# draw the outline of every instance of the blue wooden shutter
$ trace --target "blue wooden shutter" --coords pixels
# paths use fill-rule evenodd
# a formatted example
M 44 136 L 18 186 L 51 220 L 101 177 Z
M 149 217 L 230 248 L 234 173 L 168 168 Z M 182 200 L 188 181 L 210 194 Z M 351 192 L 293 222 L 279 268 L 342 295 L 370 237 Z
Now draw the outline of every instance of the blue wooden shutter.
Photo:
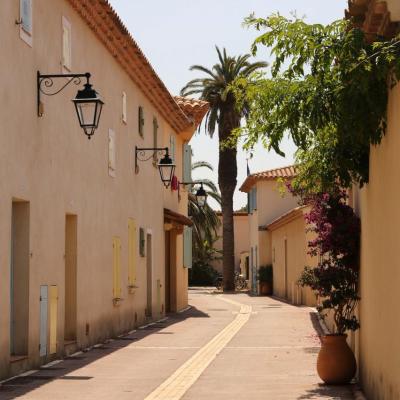
M 188 268 L 192 268 L 192 228 L 190 227 L 185 226 L 184 229 L 183 235 L 184 245 L 184 267 Z
M 157 118 L 154 117 L 153 122 L 153 148 L 157 148 L 158 146 L 158 130 L 159 126 L 158 123 Z M 156 151 L 154 151 L 153 158 L 153 165 L 157 166 L 158 160 L 158 152 Z
M 174 134 L 171 134 L 170 137 L 170 146 L 169 150 L 171 159 L 172 157 L 173 162 L 175 162 L 175 150 L 176 152 L 175 138 Z
M 257 189 L 256 187 L 252 190 L 254 190 L 254 198 L 253 200 L 254 210 L 257 210 Z
M 39 353 L 40 357 L 46 356 L 47 354 L 48 327 L 48 287 L 44 285 L 40 287 L 40 335 Z
M 190 182 L 192 181 L 192 177 L 191 173 L 192 169 L 192 149 L 190 145 L 188 144 L 184 144 L 183 147 L 183 178 L 184 182 Z
M 32 34 L 32 0 L 20 0 L 20 10 L 21 26 L 24 31 L 30 35 Z

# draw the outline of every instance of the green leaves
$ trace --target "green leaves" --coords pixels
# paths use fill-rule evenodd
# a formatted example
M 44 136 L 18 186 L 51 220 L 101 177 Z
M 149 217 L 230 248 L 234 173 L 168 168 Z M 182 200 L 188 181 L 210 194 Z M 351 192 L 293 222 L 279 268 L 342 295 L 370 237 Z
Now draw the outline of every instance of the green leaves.
M 253 43 L 252 50 L 254 54 L 260 52 L 262 47 L 267 47 L 273 58 L 270 78 L 260 75 L 254 75 L 246 82 L 238 78 L 230 87 L 240 104 L 248 104 L 247 125 L 237 134 L 246 136 L 245 148 L 250 149 L 260 140 L 268 150 L 272 149 L 283 156 L 280 145 L 284 135 L 289 135 L 298 147 L 297 160 L 300 172 L 297 183 L 312 191 L 326 191 L 338 182 L 345 187 L 354 182 L 361 186 L 369 180 L 369 146 L 379 144 L 386 130 L 386 113 L 389 89 L 396 83 L 400 76 L 400 39 L 396 38 L 390 41 L 378 41 L 370 44 L 361 30 L 352 27 L 351 22 L 344 20 L 336 21 L 329 25 L 309 24 L 298 18 L 288 19 L 278 14 L 274 14 L 264 20 L 251 15 L 244 24 L 264 32 Z

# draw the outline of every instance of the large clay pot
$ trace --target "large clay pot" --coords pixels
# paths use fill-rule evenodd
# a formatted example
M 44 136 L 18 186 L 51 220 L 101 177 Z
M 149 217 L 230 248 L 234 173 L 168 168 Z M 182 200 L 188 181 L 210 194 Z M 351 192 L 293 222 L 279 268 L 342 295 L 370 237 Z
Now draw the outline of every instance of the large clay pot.
M 318 355 L 317 364 L 317 369 L 319 377 L 327 384 L 332 384 L 332 385 L 349 383 L 355 375 L 357 367 L 356 360 L 352 351 L 346 341 L 347 335 L 327 335 L 322 337 L 322 346 Z
M 273 294 L 272 293 L 272 283 L 268 282 L 260 282 L 260 295 L 264 295 L 264 296 Z

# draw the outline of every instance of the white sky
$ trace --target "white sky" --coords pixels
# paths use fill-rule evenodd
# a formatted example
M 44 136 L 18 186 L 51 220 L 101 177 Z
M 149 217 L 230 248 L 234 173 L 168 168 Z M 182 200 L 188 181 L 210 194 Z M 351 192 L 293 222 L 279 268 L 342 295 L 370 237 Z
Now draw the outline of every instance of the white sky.
M 204 0 L 200 1 L 188 0 L 109 0 L 159 75 L 173 95 L 179 94 L 182 87 L 190 80 L 202 76 L 188 70 L 191 65 L 198 64 L 211 68 L 217 61 L 215 46 L 226 47 L 229 54 L 235 55 L 248 53 L 252 42 L 258 33 L 242 27 L 243 19 L 254 11 L 258 17 L 265 17 L 276 11 L 288 17 L 294 10 L 298 16 L 305 16 L 307 21 L 313 23 L 327 23 L 343 17 L 348 0 Z M 194 153 L 194 160 L 206 160 L 214 166 L 214 174 L 205 170 L 197 172 L 195 178 L 211 178 L 217 183 L 218 149 L 217 135 L 212 139 L 207 136 L 203 130 L 191 140 Z M 281 144 L 287 158 L 282 157 L 259 146 L 255 149 L 254 156 L 250 161 L 250 169 L 252 173 L 277 167 L 289 165 L 293 162 L 295 147 L 288 139 Z M 234 199 L 235 210 L 246 204 L 247 196 L 237 190 L 246 177 L 246 154 L 240 149 L 238 153 L 238 184 Z M 269 56 L 267 51 L 259 51 L 258 58 L 268 60 Z

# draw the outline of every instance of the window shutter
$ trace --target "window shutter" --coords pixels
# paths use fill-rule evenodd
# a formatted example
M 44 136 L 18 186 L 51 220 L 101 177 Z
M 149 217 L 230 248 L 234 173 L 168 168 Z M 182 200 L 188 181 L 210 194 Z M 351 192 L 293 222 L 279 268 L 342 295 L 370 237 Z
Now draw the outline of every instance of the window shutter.
M 68 20 L 64 17 L 62 19 L 62 27 L 63 31 L 62 44 L 63 48 L 62 49 L 62 63 L 63 67 L 70 71 L 71 71 L 72 67 L 71 65 L 72 63 L 72 58 L 71 53 L 72 55 L 71 46 L 71 25 Z
M 126 125 L 127 121 L 127 96 L 125 92 L 123 92 L 122 95 L 122 120 Z
M 140 255 L 141 257 L 145 257 L 145 238 L 144 229 L 142 228 L 140 228 L 139 233 L 139 243 Z
M 32 35 L 32 0 L 20 0 L 20 12 L 21 26 L 25 33 Z
M 142 138 L 144 135 L 144 111 L 142 106 L 139 106 L 138 111 L 138 128 L 139 134 Z
M 184 267 L 188 268 L 192 268 L 192 228 L 190 227 L 185 226 L 184 229 L 183 237 L 184 243 Z
M 254 190 L 254 198 L 253 200 L 254 210 L 257 210 L 257 188 L 252 189 Z
M 121 242 L 119 237 L 114 237 L 113 240 L 113 297 L 114 299 L 119 298 L 121 298 L 121 246 Z
M 173 162 L 175 162 L 176 142 L 175 136 L 172 133 L 170 136 L 170 149 L 169 147 L 170 154 L 171 159 L 172 157 Z
M 109 129 L 109 160 L 108 165 L 109 175 L 113 177 L 117 176 L 116 175 L 116 148 L 115 137 L 115 133 L 113 130 Z
M 57 328 L 58 306 L 58 286 L 49 286 L 50 308 L 50 343 L 49 354 L 53 354 L 57 352 Z
M 157 148 L 158 146 L 158 127 L 159 129 L 157 118 L 154 118 L 153 121 L 153 148 Z M 153 165 L 157 166 L 158 160 L 158 156 L 157 151 L 154 151 L 153 158 Z
M 184 182 L 190 182 L 192 181 L 192 177 L 191 173 L 192 169 L 192 149 L 190 145 L 188 144 L 184 144 L 183 147 L 183 178 Z
M 128 282 L 129 286 L 134 286 L 136 283 L 136 248 L 137 250 L 136 243 L 137 232 L 136 229 L 136 223 L 134 219 L 129 219 L 128 222 L 128 278 Z

